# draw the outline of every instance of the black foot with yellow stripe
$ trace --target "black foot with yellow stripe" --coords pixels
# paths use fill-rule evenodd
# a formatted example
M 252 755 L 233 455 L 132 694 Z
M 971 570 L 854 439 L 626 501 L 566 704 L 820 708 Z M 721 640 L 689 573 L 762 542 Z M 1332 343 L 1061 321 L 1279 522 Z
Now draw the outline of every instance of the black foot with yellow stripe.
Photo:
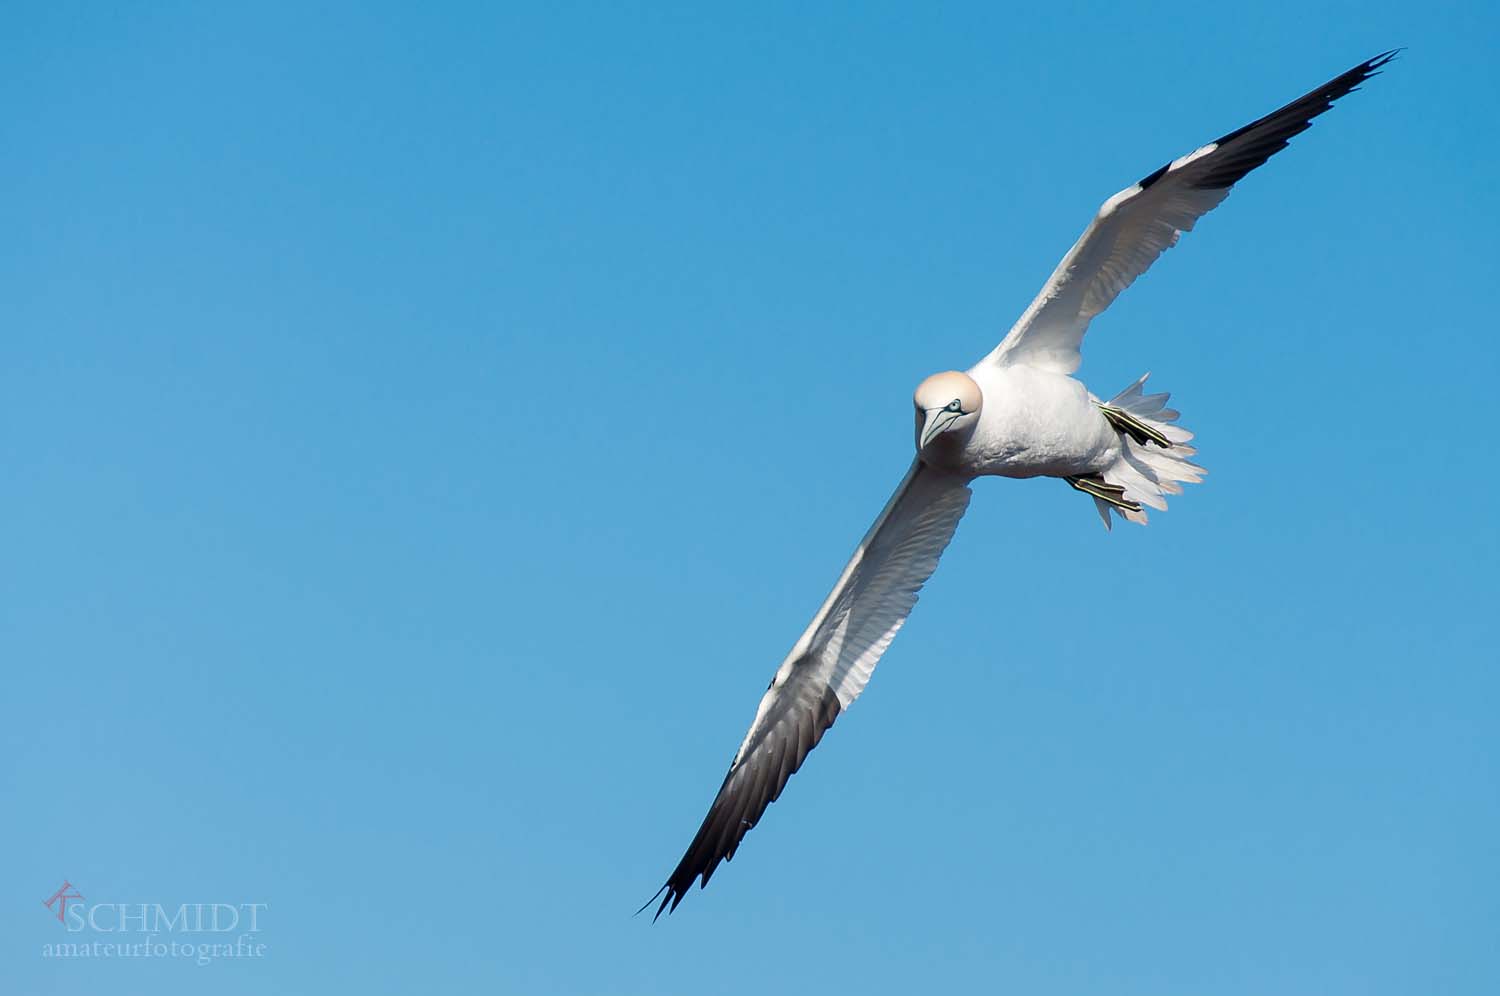
M 1093 475 L 1065 477 L 1066 482 L 1075 489 L 1107 503 L 1113 507 L 1124 511 L 1137 513 L 1142 511 L 1142 506 L 1138 503 L 1124 498 L 1124 487 L 1107 483 L 1098 474 Z
M 1142 446 L 1153 443 L 1162 448 L 1171 448 L 1173 444 L 1162 433 L 1123 410 L 1106 404 L 1098 404 L 1099 408 L 1105 417 L 1117 431 L 1128 435 Z

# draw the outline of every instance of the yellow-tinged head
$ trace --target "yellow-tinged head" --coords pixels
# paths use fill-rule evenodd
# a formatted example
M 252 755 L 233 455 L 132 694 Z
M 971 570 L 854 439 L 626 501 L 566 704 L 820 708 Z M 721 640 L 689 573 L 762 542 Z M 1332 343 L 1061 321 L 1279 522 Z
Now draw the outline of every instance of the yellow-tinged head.
M 946 371 L 928 377 L 918 385 L 913 398 L 916 410 L 917 448 L 920 453 L 943 434 L 969 428 L 977 422 L 983 401 L 982 393 L 977 383 L 964 372 Z

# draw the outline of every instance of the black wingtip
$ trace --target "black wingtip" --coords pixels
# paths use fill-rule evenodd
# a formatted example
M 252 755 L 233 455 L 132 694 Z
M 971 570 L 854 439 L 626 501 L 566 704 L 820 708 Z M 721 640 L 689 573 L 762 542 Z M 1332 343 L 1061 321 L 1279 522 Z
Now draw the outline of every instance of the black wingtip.
M 664 885 L 635 912 L 632 916 L 637 916 L 646 909 L 661 896 L 662 892 L 669 888 L 670 883 Z M 660 914 L 661 910 L 659 908 L 656 916 L 653 917 L 653 923 Z
M 1278 144 L 1265 150 L 1265 155 L 1247 158 L 1239 167 L 1213 177 L 1204 186 L 1230 186 L 1285 145 L 1286 140 L 1308 127 L 1312 119 L 1330 108 L 1333 102 L 1357 90 L 1360 84 L 1379 74 L 1380 69 L 1396 58 L 1405 48 L 1399 47 L 1383 52 L 1359 64 L 1299 99 L 1268 115 L 1218 138 L 1214 144 L 1221 146 L 1255 129 L 1263 126 L 1289 111 L 1300 109 L 1304 112 L 1276 137 Z M 1137 186 L 1142 190 L 1148 189 L 1170 171 L 1172 166 L 1170 161 L 1138 181 Z
M 1360 83 L 1380 74 L 1381 69 L 1396 58 L 1401 52 L 1405 51 L 1405 46 L 1388 50 L 1367 60 L 1350 71 L 1351 74 L 1357 72 L 1361 74 Z M 1354 92 L 1352 87 L 1349 92 Z
M 668 881 L 632 915 L 637 916 L 648 908 L 660 897 L 661 901 L 652 917 L 652 923 L 656 922 L 664 912 L 669 915 L 674 912 L 684 897 L 686 890 L 678 890 L 672 882 Z M 667 893 L 663 898 L 663 892 Z
M 1326 84 L 1324 89 L 1333 90 L 1325 98 L 1331 103 L 1351 93 L 1358 92 L 1362 84 L 1381 74 L 1381 69 L 1395 59 L 1406 48 L 1398 47 L 1386 51 L 1363 62 Z

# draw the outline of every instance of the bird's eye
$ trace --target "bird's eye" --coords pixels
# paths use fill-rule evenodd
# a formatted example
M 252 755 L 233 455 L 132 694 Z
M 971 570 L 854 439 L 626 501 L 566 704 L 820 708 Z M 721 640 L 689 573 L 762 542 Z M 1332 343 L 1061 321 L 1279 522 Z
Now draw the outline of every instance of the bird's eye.
M 961 411 L 961 404 L 959 400 L 955 399 L 945 406 L 945 411 L 956 413 Z

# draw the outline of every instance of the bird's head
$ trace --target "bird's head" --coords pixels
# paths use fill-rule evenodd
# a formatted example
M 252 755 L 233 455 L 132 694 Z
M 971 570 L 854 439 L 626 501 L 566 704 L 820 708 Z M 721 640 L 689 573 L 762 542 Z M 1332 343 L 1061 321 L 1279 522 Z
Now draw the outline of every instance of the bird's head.
M 983 399 L 979 385 L 967 374 L 957 371 L 949 371 L 931 375 L 919 384 L 914 395 L 916 422 L 916 440 L 918 452 L 922 453 L 941 437 L 954 438 L 953 433 L 963 434 L 977 423 Z

